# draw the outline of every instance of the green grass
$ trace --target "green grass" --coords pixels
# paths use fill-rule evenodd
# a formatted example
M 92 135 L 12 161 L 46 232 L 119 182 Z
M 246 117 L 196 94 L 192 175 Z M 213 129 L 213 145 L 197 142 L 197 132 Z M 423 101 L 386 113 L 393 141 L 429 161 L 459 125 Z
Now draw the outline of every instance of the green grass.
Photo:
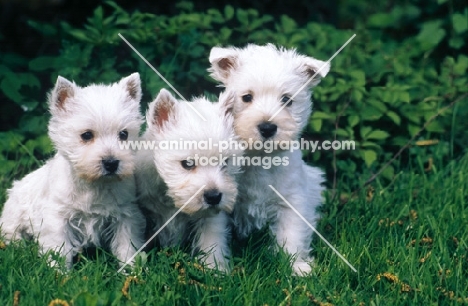
M 44 257 L 39 257 L 36 244 L 23 241 L 4 247 L 0 250 L 0 305 L 13 305 L 15 292 L 19 292 L 19 305 L 48 305 L 53 299 L 60 299 L 74 305 L 304 305 L 324 305 L 328 303 L 336 305 L 453 305 L 468 303 L 468 225 L 468 156 L 438 169 L 434 168 L 428 172 L 418 168 L 400 172 L 392 184 L 383 188 L 375 184 L 373 191 L 363 190 L 345 203 L 339 200 L 329 200 L 325 203 L 319 229 L 324 235 L 357 269 L 357 274 L 348 267 L 318 238 L 314 239 L 316 266 L 309 277 L 292 277 L 286 254 L 274 254 L 265 247 L 270 238 L 259 233 L 246 242 L 236 245 L 232 262 L 234 269 L 229 276 L 218 275 L 212 271 L 204 271 L 183 251 L 174 249 L 160 250 L 150 253 L 144 268 L 140 269 L 134 281 L 116 273 L 117 265 L 111 255 L 99 251 L 96 258 L 81 260 L 70 273 L 64 275 L 47 266 Z M 4 190 L 12 183 L 8 180 L 2 182 L 0 198 L 4 201 Z M 128 289 L 125 295 L 121 292 L 127 281 Z

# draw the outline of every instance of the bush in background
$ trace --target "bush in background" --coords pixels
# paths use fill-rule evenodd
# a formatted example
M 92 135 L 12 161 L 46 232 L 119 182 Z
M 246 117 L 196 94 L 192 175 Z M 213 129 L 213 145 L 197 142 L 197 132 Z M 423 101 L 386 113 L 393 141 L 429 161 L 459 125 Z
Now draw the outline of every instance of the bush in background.
M 426 3 L 420 0 L 410 5 L 405 1 L 378 13 L 374 8 L 362 5 L 360 1 L 349 1 L 339 7 L 339 14 L 346 21 L 356 14 L 367 13 L 353 23 L 354 30 L 340 29 L 333 25 L 314 22 L 299 25 L 290 17 L 283 15 L 276 19 L 252 9 L 242 9 L 229 6 L 197 12 L 191 2 L 178 2 L 179 14 L 172 16 L 148 14 L 138 11 L 126 11 L 112 1 L 98 6 L 82 27 L 75 27 L 66 22 L 53 24 L 29 21 L 29 25 L 41 34 L 45 43 L 60 46 L 56 51 L 43 53 L 38 49 L 36 58 L 28 59 L 11 53 L 0 56 L 0 87 L 7 102 L 0 105 L 4 133 L 0 131 L 0 178 L 9 181 L 12 174 L 21 175 L 53 152 L 46 134 L 47 120 L 46 91 L 51 89 L 58 75 L 75 80 L 80 86 L 93 82 L 113 82 L 136 70 L 141 74 L 144 93 L 142 112 L 161 88 L 168 86 L 116 35 L 120 33 L 186 97 L 207 94 L 214 99 L 220 90 L 207 74 L 209 50 L 216 45 L 231 45 L 242 46 L 248 43 L 264 44 L 270 42 L 287 47 L 297 48 L 299 52 L 324 60 L 328 59 L 354 32 L 358 36 L 333 60 L 331 72 L 316 89 L 313 96 L 314 110 L 304 134 L 305 138 L 320 140 L 356 140 L 356 151 L 340 151 L 304 152 L 304 157 L 308 162 L 326 169 L 331 183 L 340 178 L 350 188 L 355 188 L 376 171 L 414 136 L 409 149 L 381 173 L 382 184 L 391 181 L 402 164 L 422 163 L 434 158 L 444 162 L 462 154 L 468 142 L 467 125 L 463 119 L 468 114 L 467 83 L 468 57 L 460 51 L 468 47 L 468 8 L 455 6 L 452 2 Z M 441 109 L 463 96 L 454 106 L 440 113 Z M 437 145 L 421 146 L 428 143 Z

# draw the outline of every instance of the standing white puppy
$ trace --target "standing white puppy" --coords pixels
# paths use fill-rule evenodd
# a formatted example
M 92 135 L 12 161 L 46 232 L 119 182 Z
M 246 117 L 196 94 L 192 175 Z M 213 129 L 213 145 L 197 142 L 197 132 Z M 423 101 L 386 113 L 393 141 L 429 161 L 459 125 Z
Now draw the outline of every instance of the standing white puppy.
M 209 70 L 213 78 L 221 82 L 229 92 L 235 92 L 234 117 L 234 127 L 237 135 L 243 140 L 249 142 L 276 143 L 297 140 L 311 113 L 311 90 L 329 71 L 329 64 L 313 58 L 297 54 L 295 50 L 279 49 L 271 44 L 263 46 L 249 45 L 242 49 L 213 47 L 209 59 L 212 66 Z M 249 148 L 245 153 L 247 157 L 268 157 L 272 160 L 282 161 L 281 165 L 269 168 L 259 165 L 250 165 L 246 164 L 242 167 L 243 173 L 239 179 L 239 194 L 234 213 L 234 221 L 236 230 L 240 236 L 246 236 L 254 229 L 259 229 L 268 224 L 279 246 L 284 248 L 289 254 L 294 255 L 293 268 L 296 274 L 310 273 L 312 230 L 300 218 L 268 185 L 272 185 L 309 222 L 315 226 L 317 216 L 316 209 L 321 203 L 322 184 L 324 180 L 322 172 L 318 169 L 308 166 L 303 162 L 300 150 L 291 151 L 281 150 L 278 146 L 271 153 Z M 309 84 L 304 85 L 318 70 L 319 72 Z M 295 94 L 294 100 L 289 99 Z
M 202 97 L 190 102 L 177 101 L 167 90 L 162 89 L 156 99 L 150 105 L 147 114 L 148 129 L 142 138 L 147 141 L 154 141 L 158 147 L 154 150 L 142 150 L 138 152 L 137 183 L 140 204 L 148 213 L 148 217 L 156 225 L 151 230 L 154 234 L 182 207 L 182 211 L 157 235 L 161 247 L 175 246 L 187 241 L 191 243 L 193 252 L 202 251 L 207 253 L 204 262 L 211 268 L 229 270 L 227 257 L 231 254 L 228 244 L 230 233 L 228 213 L 232 212 L 237 194 L 237 185 L 235 176 L 240 169 L 233 165 L 231 156 L 243 154 L 241 150 L 224 146 L 229 139 L 235 140 L 232 112 L 233 97 L 228 95 L 221 96 L 219 103 L 212 103 Z M 197 115 L 198 111 L 206 120 Z
M 58 251 L 66 258 L 67 267 L 71 268 L 74 256 L 86 246 L 106 247 L 122 262 L 126 262 L 142 244 L 145 220 L 136 203 L 136 190 L 134 176 L 134 152 L 120 148 L 119 141 L 130 139 L 137 139 L 143 119 L 139 110 L 139 104 L 141 97 L 140 78 L 137 72 L 109 86 L 101 85 L 92 85 L 82 88 L 62 77 L 58 77 L 55 87 L 49 95 L 49 107 L 52 115 L 49 124 L 49 135 L 57 151 L 56 155 L 43 166 L 15 183 L 8 193 L 8 198 L 0 218 L 0 227 L 7 240 L 36 237 L 43 253 L 49 250 Z

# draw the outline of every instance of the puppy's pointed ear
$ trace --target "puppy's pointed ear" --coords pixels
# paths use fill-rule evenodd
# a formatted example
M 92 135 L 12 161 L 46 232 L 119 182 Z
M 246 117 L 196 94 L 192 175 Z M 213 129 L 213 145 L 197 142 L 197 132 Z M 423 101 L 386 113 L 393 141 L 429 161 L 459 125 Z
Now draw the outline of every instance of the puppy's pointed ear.
M 78 87 L 72 82 L 60 76 L 58 76 L 56 83 L 54 88 L 49 96 L 49 106 L 52 113 L 59 110 L 66 110 L 66 105 L 68 100 L 74 96 L 76 91 Z
M 231 73 L 238 67 L 238 50 L 235 48 L 229 48 L 213 47 L 210 53 L 209 60 L 212 66 L 207 70 L 212 73 L 210 75 L 216 80 L 226 84 L 229 78 Z
M 150 105 L 147 114 L 147 121 L 148 125 L 160 129 L 173 117 L 175 116 L 176 106 L 179 102 L 172 96 L 170 92 L 165 89 L 161 89 L 158 95 L 154 101 Z
M 234 111 L 235 96 L 234 92 L 231 91 L 227 92 L 226 91 L 221 93 L 219 99 L 221 114 L 225 116 L 232 115 L 233 115 Z
M 141 87 L 141 83 L 139 73 L 134 73 L 129 76 L 121 79 L 119 82 L 119 86 L 120 86 L 127 92 L 129 97 L 133 100 L 140 102 L 142 94 Z
M 314 58 L 310 57 L 305 57 L 301 66 L 302 72 L 306 74 L 307 79 L 313 78 L 308 84 L 309 87 L 314 87 L 319 84 L 322 78 L 326 76 L 330 69 L 330 63 L 318 60 Z

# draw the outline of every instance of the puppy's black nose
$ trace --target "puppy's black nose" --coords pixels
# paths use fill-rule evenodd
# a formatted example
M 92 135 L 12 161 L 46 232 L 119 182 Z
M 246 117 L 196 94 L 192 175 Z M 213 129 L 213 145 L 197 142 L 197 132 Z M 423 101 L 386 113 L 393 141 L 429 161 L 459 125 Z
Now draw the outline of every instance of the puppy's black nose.
M 218 205 L 220 202 L 222 198 L 222 193 L 220 192 L 216 189 L 210 189 L 212 190 L 205 191 L 204 194 L 204 198 L 205 202 L 209 205 Z
M 273 124 L 269 122 L 264 122 L 258 125 L 258 127 L 259 131 L 263 138 L 267 139 L 275 135 L 277 131 L 277 125 Z
M 102 162 L 103 166 L 107 173 L 108 174 L 113 174 L 117 171 L 119 164 L 119 160 L 118 160 L 111 158 L 110 159 L 106 159 L 102 160 Z

